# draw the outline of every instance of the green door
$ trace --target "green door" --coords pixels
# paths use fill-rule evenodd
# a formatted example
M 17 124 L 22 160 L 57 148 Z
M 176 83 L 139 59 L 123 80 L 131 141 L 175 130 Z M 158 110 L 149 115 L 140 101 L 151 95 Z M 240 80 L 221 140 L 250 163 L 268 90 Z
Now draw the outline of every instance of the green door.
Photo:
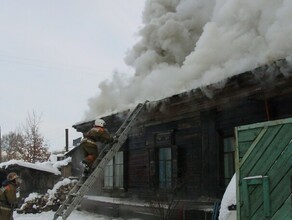
M 258 220 L 262 219 L 287 220 L 292 219 L 291 197 L 292 175 L 292 118 L 243 126 L 235 128 L 236 138 L 236 157 L 237 195 L 237 219 L 242 220 Z

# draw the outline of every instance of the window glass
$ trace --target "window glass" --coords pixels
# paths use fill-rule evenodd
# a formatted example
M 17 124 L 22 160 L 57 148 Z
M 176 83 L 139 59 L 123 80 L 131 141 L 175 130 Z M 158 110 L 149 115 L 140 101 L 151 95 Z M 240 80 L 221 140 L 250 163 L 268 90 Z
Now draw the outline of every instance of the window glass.
M 225 186 L 227 186 L 235 172 L 234 156 L 235 148 L 235 141 L 234 137 L 227 137 L 229 138 L 224 138 L 223 155 L 224 153 L 224 180 Z
M 115 157 L 115 173 L 114 171 L 115 175 L 114 174 L 115 182 L 115 186 L 121 188 L 123 187 L 123 169 L 124 171 L 123 166 L 123 152 L 118 152 Z
M 109 162 L 104 171 L 104 186 L 113 188 L 111 187 L 123 188 L 124 170 L 124 164 L 123 153 L 122 151 L 117 153 L 116 153 L 115 157 Z
M 112 159 L 105 168 L 104 173 L 104 186 L 107 187 L 113 187 L 113 159 Z
M 162 188 L 167 188 L 171 187 L 172 177 L 172 171 L 171 152 L 171 148 L 160 148 L 159 151 L 159 187 Z

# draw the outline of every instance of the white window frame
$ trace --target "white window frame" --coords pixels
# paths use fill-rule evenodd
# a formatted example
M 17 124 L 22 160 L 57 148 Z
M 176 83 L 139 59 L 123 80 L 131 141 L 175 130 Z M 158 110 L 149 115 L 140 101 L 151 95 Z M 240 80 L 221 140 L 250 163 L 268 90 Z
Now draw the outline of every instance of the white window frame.
M 104 188 L 109 189 L 115 189 L 113 188 L 123 189 L 124 187 L 124 152 L 122 151 L 118 151 L 115 156 L 108 164 L 105 168 L 104 173 Z

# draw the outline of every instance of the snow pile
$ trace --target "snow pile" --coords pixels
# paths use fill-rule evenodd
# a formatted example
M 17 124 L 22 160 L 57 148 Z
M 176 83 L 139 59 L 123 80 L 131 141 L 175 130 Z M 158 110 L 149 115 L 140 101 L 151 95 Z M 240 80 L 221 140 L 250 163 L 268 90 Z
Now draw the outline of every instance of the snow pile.
M 234 174 L 230 182 L 227 187 L 222 199 L 220 211 L 219 216 L 219 220 L 227 220 L 231 213 L 228 209 L 228 206 L 232 205 L 236 205 L 236 174 Z
M 102 82 L 99 86 L 100 91 L 97 96 L 90 99 L 88 103 L 89 107 L 84 120 L 90 120 L 99 115 L 120 111 L 133 107 L 139 102 L 158 100 L 170 96 L 224 80 L 234 75 L 249 71 L 263 65 L 269 64 L 279 59 L 284 59 L 291 62 L 292 48 L 292 18 L 291 14 L 292 8 L 292 1 L 286 0 L 187 0 L 146 0 L 143 16 L 144 27 L 139 32 L 141 39 L 128 53 L 125 59 L 126 63 L 135 69 L 135 75 L 127 78 L 125 74 L 116 72 L 111 80 Z
M 53 188 L 54 189 L 49 189 L 45 195 L 43 195 L 36 193 L 32 193 L 24 200 L 24 204 L 21 207 L 17 212 L 20 213 L 39 213 L 43 211 L 48 211 L 52 210 L 56 211 L 58 208 L 66 198 L 70 190 L 74 187 L 77 182 L 77 180 L 71 180 L 67 178 L 63 180 L 58 182 Z
M 41 207 L 45 206 L 45 202 L 42 195 L 37 193 L 31 193 L 24 201 L 24 203 L 18 211 L 17 209 L 17 212 L 22 213 L 39 213 L 41 209 Z
M 53 167 L 58 168 L 62 168 L 60 167 L 67 166 L 70 162 L 71 164 L 72 159 L 73 158 L 69 157 L 63 160 L 59 161 L 58 161 L 53 164 Z
M 107 217 L 99 214 L 87 212 L 85 211 L 80 211 L 74 210 L 71 214 L 67 219 L 70 220 L 123 220 L 123 218 L 117 218 Z M 39 213 L 35 214 L 28 214 L 24 215 L 22 214 L 14 213 L 14 220 L 52 220 L 54 217 L 55 212 L 52 211 L 48 211 L 48 212 Z M 133 218 L 131 219 L 127 219 L 130 220 L 142 220 L 137 218 Z M 58 220 L 62 219 L 59 216 Z
M 55 200 L 57 195 L 58 195 L 59 192 L 60 194 L 61 189 L 65 187 L 63 186 L 72 186 L 70 187 L 74 186 L 77 181 L 78 180 L 72 180 L 68 178 L 63 179 L 65 180 L 60 181 L 54 185 L 53 189 L 49 190 L 51 189 L 48 190 L 49 199 L 50 201 Z
M 51 160 L 51 159 L 50 157 L 50 161 L 40 163 L 46 166 L 48 165 L 53 167 L 54 168 L 59 169 L 64 166 L 67 166 L 70 162 L 71 164 L 72 159 L 71 157 L 67 157 L 69 158 L 64 158 L 66 159 L 58 161 L 56 160 Z

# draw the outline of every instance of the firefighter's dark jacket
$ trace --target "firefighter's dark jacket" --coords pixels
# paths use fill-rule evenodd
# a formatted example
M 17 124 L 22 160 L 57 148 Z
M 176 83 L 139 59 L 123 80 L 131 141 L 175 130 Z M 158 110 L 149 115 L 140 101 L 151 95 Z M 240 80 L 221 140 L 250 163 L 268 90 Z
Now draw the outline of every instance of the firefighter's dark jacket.
M 100 127 L 94 127 L 84 135 L 84 140 L 83 138 L 82 142 L 86 142 L 90 145 L 91 144 L 95 146 L 96 146 L 96 142 L 98 142 L 109 143 L 113 141 L 113 138 L 112 138 L 107 130 L 107 129 Z
M 5 180 L 2 184 L 2 189 L 3 189 L 0 194 L 0 206 L 9 207 L 11 208 L 16 207 L 17 203 L 16 191 L 17 189 L 16 184 L 15 184 L 12 182 Z

